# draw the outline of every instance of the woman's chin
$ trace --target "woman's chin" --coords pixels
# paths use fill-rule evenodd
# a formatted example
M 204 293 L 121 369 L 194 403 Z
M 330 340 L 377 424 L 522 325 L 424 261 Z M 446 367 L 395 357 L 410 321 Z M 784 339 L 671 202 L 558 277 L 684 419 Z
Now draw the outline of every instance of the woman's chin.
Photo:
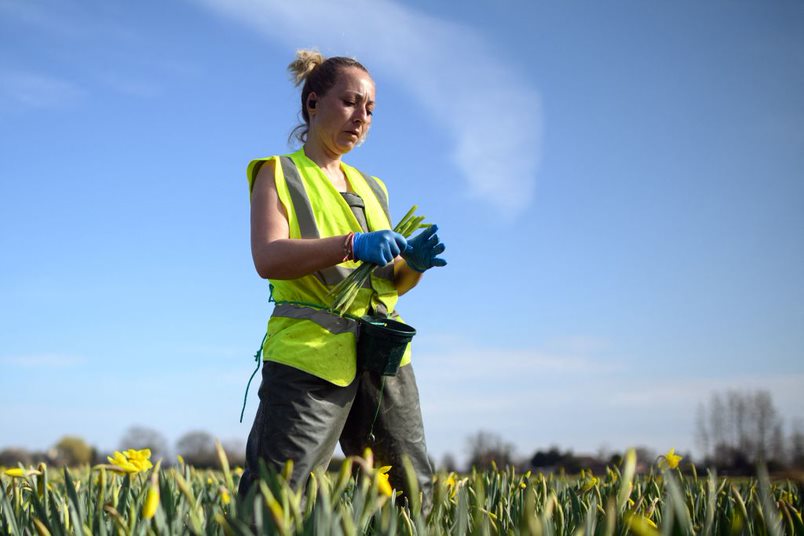
M 339 153 L 341 154 L 345 154 L 349 152 L 353 149 L 354 149 L 356 145 L 356 140 L 355 142 L 349 141 L 351 142 L 348 142 L 336 144 L 336 148 L 337 148 Z

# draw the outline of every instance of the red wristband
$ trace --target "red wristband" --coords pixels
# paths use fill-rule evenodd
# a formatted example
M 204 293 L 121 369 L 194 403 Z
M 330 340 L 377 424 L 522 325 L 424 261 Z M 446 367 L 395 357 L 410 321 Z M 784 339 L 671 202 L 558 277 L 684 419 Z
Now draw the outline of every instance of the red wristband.
M 343 246 L 344 256 L 341 262 L 345 262 L 348 261 L 353 260 L 353 248 L 354 232 L 349 232 L 346 236 Z

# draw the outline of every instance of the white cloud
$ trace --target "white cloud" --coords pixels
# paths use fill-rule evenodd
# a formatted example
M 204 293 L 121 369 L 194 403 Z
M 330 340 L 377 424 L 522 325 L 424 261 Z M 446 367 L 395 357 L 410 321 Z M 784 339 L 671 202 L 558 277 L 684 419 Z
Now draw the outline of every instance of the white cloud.
M 542 375 L 546 372 L 553 373 L 590 375 L 591 374 L 610 373 L 622 367 L 618 363 L 602 362 L 590 358 L 567 354 L 557 354 L 535 349 L 508 349 L 500 348 L 456 347 L 447 352 L 417 353 L 417 361 L 421 361 L 438 364 L 438 368 L 430 372 L 440 379 L 453 377 L 456 370 L 460 370 L 460 376 L 465 379 L 477 378 L 503 380 L 514 380 L 533 375 Z M 493 362 L 493 369 L 487 366 Z
M 26 107 L 41 108 L 61 106 L 77 99 L 85 93 L 79 86 L 69 81 L 51 76 L 28 72 L 6 72 L 0 74 L 0 99 L 11 102 L 17 106 L 21 105 Z
M 504 218 L 513 219 L 529 206 L 534 192 L 534 183 L 541 156 L 542 120 L 540 95 L 517 71 L 520 66 L 492 52 L 492 48 L 475 29 L 430 16 L 389 0 L 353 0 L 335 3 L 322 0 L 292 2 L 245 0 L 196 0 L 253 28 L 268 37 L 298 48 L 313 46 L 343 54 L 353 54 L 370 67 L 407 89 L 432 116 L 436 125 L 445 127 L 453 143 L 452 160 L 465 179 L 471 196 L 483 199 L 496 207 Z
M 749 391 L 765 390 L 771 393 L 775 404 L 781 413 L 791 417 L 804 415 L 804 389 L 804 374 L 761 374 L 746 376 L 729 376 L 725 375 L 713 378 L 655 379 L 649 371 L 645 371 L 637 384 L 614 394 L 610 399 L 610 403 L 614 406 L 633 407 L 637 406 L 646 410 L 668 407 L 693 414 L 699 403 L 708 403 L 710 395 L 716 392 L 723 393 L 728 390 Z

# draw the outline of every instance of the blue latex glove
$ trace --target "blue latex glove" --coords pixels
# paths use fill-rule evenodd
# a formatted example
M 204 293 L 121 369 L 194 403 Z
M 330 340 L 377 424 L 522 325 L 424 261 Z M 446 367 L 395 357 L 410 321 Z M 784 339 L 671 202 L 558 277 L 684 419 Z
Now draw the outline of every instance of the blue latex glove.
M 439 242 L 439 237 L 435 234 L 438 229 L 436 225 L 432 225 L 416 236 L 407 241 L 407 248 L 403 251 L 401 255 L 412 269 L 418 272 L 423 272 L 435 266 L 441 267 L 447 264 L 446 260 L 437 256 L 445 251 L 445 245 Z
M 355 233 L 353 244 L 353 255 L 355 259 L 383 266 L 389 263 L 406 248 L 407 242 L 403 235 L 391 230 L 383 230 L 379 231 L 364 233 Z

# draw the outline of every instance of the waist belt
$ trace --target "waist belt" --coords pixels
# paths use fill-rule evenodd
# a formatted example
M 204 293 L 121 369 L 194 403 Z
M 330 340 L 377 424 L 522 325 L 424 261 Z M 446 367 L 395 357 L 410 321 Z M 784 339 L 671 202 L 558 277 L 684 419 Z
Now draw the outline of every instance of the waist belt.
M 324 309 L 309 305 L 284 302 L 276 302 L 272 315 L 274 317 L 309 320 L 314 322 L 335 335 L 350 332 L 357 338 L 359 334 L 360 319 L 352 316 L 341 316 Z M 240 422 L 242 423 L 249 388 L 252 380 L 259 368 L 262 361 L 261 356 L 263 347 L 268 336 L 266 331 L 258 350 L 253 357 L 257 365 L 248 382 L 245 390 L 243 407 L 241 411 Z M 400 317 L 396 310 L 386 316 L 396 319 Z M 376 312 L 385 315 L 386 309 L 382 307 Z
M 334 335 L 350 332 L 357 336 L 359 327 L 359 318 L 349 315 L 345 316 L 341 316 L 322 308 L 318 308 L 311 305 L 283 302 L 278 302 L 275 306 L 271 317 L 311 320 Z M 395 310 L 388 314 L 381 303 L 380 306 L 376 312 L 381 316 L 394 319 L 398 319 L 399 315 Z
M 323 309 L 319 309 L 309 306 L 287 303 L 277 303 L 272 313 L 272 317 L 277 317 L 309 320 L 314 322 L 334 335 L 351 332 L 357 336 L 358 330 L 358 323 L 357 319 L 338 315 Z

